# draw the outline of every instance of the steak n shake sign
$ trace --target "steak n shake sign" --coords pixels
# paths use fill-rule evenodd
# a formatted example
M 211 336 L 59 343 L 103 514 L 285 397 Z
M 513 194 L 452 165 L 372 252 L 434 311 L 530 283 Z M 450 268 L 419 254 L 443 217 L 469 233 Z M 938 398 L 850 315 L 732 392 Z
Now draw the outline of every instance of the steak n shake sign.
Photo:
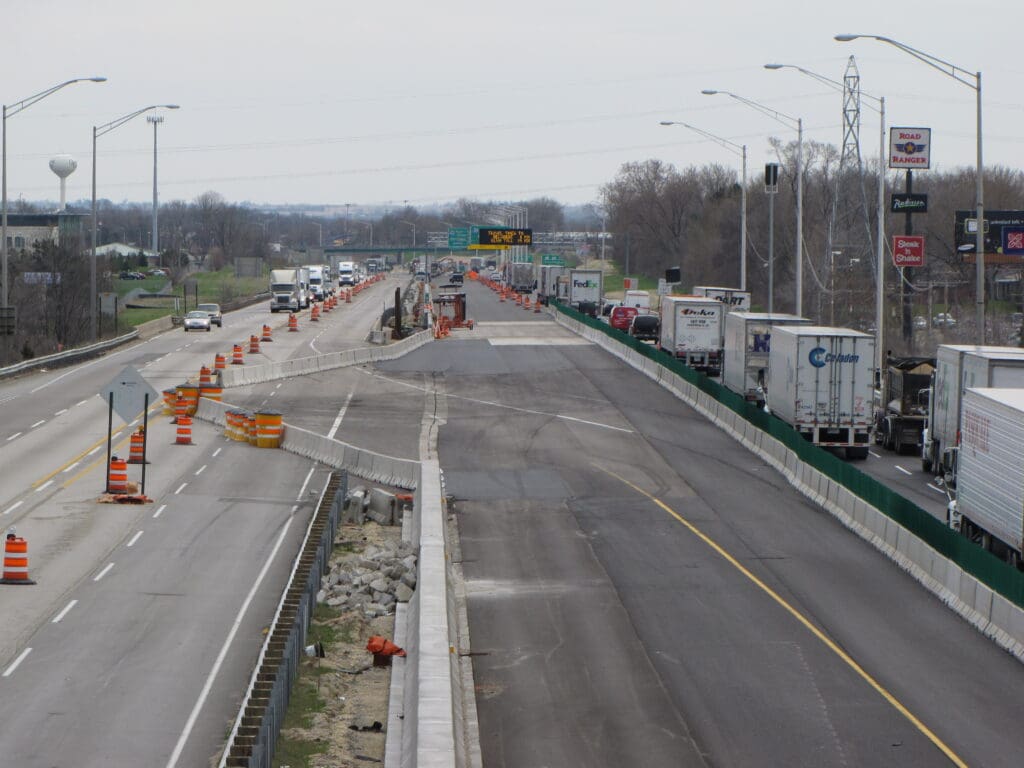
M 930 162 L 931 134 L 930 128 L 891 127 L 890 132 L 889 159 L 889 167 L 893 169 L 924 170 L 929 169 Z

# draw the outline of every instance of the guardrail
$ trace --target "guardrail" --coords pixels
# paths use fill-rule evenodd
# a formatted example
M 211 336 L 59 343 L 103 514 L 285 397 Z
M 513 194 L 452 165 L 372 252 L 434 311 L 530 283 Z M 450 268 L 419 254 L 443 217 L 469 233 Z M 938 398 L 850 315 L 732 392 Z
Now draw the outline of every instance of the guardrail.
M 0 379 L 36 368 L 59 364 L 71 363 L 81 359 L 91 357 L 139 337 L 139 331 L 136 329 L 127 334 L 108 340 L 95 343 L 84 347 L 80 347 L 41 357 L 34 358 L 9 366 L 0 368 Z
M 846 526 L 866 539 L 992 640 L 1024 661 L 1024 575 L 952 530 L 924 510 L 851 465 L 809 443 L 785 423 L 667 355 L 620 332 L 560 304 L 554 312 L 555 321 L 593 342 L 653 379 L 778 469 L 794 487 L 829 511 Z
M 324 354 L 259 365 L 229 368 L 220 372 L 220 382 L 222 387 L 229 388 L 261 383 L 270 381 L 372 362 L 395 359 L 433 340 L 431 333 L 420 331 L 402 340 L 383 346 L 368 347 Z

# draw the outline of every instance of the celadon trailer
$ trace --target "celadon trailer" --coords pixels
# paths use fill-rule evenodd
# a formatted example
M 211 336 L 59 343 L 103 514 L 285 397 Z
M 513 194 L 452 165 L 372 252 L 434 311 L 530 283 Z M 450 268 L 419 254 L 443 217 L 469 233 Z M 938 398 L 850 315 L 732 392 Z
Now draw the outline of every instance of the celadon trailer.
M 779 313 L 758 313 L 739 311 L 726 313 L 724 327 L 724 358 L 722 383 L 727 388 L 759 406 L 764 406 L 768 371 L 771 338 L 773 329 L 778 326 L 789 325 L 811 325 L 811 320 L 796 315 Z
M 874 337 L 852 329 L 817 326 L 779 326 L 773 328 L 769 354 L 768 386 L 766 404 L 770 412 L 799 432 L 808 442 L 831 449 L 844 449 L 847 459 L 867 459 L 872 417 L 873 394 Z

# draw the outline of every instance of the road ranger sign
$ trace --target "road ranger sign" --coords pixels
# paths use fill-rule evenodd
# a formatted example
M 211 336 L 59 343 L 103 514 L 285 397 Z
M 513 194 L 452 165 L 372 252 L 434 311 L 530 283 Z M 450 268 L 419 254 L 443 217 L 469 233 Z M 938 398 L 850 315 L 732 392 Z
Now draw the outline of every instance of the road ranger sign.
M 930 166 L 930 151 L 931 147 L 930 128 L 915 128 L 894 127 L 890 129 L 889 156 L 889 167 L 894 169 L 927 170 Z

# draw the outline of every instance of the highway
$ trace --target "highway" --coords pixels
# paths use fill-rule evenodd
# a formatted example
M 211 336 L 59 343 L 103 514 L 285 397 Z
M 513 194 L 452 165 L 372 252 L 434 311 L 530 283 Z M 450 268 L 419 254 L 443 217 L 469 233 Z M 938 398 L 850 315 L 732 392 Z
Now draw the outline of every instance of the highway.
M 79 365 L 0 382 L 0 463 L 0 521 L 28 540 L 31 586 L 3 586 L 4 621 L 0 626 L 0 764 L 29 768 L 59 766 L 205 766 L 224 744 L 318 495 L 328 480 L 329 469 L 283 451 L 263 450 L 224 438 L 213 426 L 194 421 L 192 445 L 175 445 L 176 429 L 155 405 L 150 416 L 145 493 L 153 502 L 136 506 L 98 503 L 105 481 L 107 406 L 98 394 L 126 366 L 134 366 L 158 392 L 198 376 L 200 365 L 212 366 L 216 352 L 230 354 L 233 343 L 244 343 L 246 364 L 366 346 L 365 334 L 399 282 L 392 279 L 373 286 L 314 325 L 302 312 L 299 333 L 286 332 L 286 314 L 271 315 L 264 303 L 224 315 L 224 327 L 188 335 L 176 329 Z M 308 409 L 299 422 L 320 432 L 346 432 L 362 442 L 358 420 L 337 418 L 346 396 L 341 390 L 321 394 L 320 411 Z M 291 380 L 228 392 L 244 405 L 251 401 L 289 409 L 308 398 L 307 381 Z M 259 355 L 248 355 L 248 338 L 266 323 L 274 328 L 274 342 L 262 344 Z M 126 457 L 128 429 L 115 414 L 115 453 Z M 415 456 L 422 404 L 407 445 L 394 446 Z M 130 465 L 129 480 L 138 482 L 141 467 Z
M 399 381 L 431 376 L 439 389 L 440 459 L 459 527 L 483 760 L 486 768 L 522 766 L 852 766 L 1019 765 L 1019 713 L 1024 711 L 1024 674 L 1018 661 L 999 650 L 870 546 L 794 491 L 780 475 L 654 383 L 540 316 L 510 307 L 481 286 L 471 283 L 466 288 L 476 327 L 379 367 Z

